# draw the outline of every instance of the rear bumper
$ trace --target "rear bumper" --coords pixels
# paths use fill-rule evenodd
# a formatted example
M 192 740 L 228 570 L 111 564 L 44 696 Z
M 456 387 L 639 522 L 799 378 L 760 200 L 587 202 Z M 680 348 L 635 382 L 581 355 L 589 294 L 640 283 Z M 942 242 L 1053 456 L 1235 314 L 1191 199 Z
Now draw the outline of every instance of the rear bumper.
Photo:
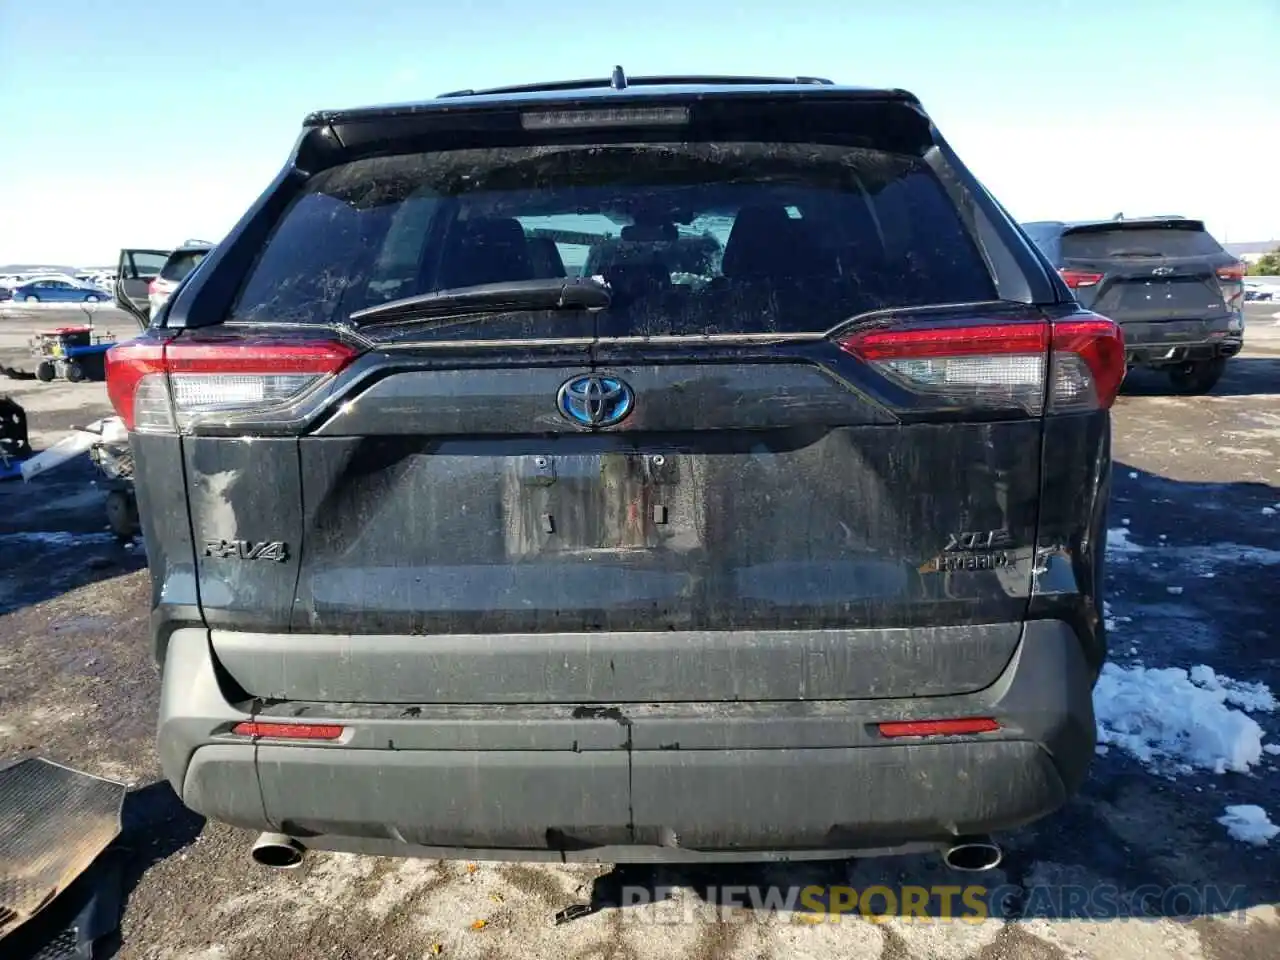
M 1204 321 L 1178 321 L 1131 323 L 1120 323 L 1125 339 L 1127 361 L 1130 366 L 1171 366 L 1193 361 L 1234 356 L 1243 348 L 1243 318 L 1233 316 Z
M 172 635 L 165 659 L 158 741 L 165 773 L 187 806 L 215 820 L 297 836 L 309 847 L 383 853 L 529 859 L 666 860 L 792 857 L 899 851 L 943 844 L 953 836 L 1005 830 L 1037 819 L 1060 807 L 1081 784 L 1095 749 L 1092 679 L 1078 640 L 1066 623 L 1044 621 L 1028 624 L 1012 661 L 994 685 L 972 694 L 892 700 L 688 703 L 575 707 L 571 705 L 390 706 L 287 703 L 257 712 L 259 719 L 331 721 L 347 728 L 340 742 L 308 745 L 246 740 L 230 735 L 231 725 L 254 716 L 251 704 L 233 704 L 220 686 L 206 631 L 191 629 Z M 994 715 L 1002 730 L 979 736 L 903 742 L 882 738 L 874 726 L 879 721 Z

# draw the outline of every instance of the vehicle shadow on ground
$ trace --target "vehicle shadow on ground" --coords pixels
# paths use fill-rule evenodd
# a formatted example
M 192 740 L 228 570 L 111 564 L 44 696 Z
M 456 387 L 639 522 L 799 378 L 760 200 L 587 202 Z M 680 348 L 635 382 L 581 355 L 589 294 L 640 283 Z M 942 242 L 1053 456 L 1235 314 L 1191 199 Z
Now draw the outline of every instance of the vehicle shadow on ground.
M 206 819 L 183 805 L 167 780 L 162 780 L 129 792 L 122 813 L 122 832 L 115 846 L 124 859 L 121 896 L 121 914 L 127 905 L 128 899 L 143 877 L 152 867 L 192 844 L 204 829 Z M 113 936 L 106 938 L 94 955 L 94 960 L 105 960 L 115 955 L 120 945 L 118 927 Z
M 130 896 L 148 869 L 193 843 L 203 829 L 204 819 L 183 807 L 166 780 L 128 792 L 121 811 L 122 832 L 115 842 L 55 900 L 3 942 L 5 960 L 46 960 L 74 956 L 70 951 L 77 941 L 93 943 L 92 960 L 110 960 L 121 948 L 120 921 Z
M 621 865 L 596 880 L 584 911 L 609 906 L 648 911 L 677 923 L 691 900 L 703 909 L 734 908 L 755 915 L 777 911 L 817 922 L 861 914 L 926 917 L 942 920 L 982 917 L 1106 920 L 1132 916 L 1235 921 L 1246 908 L 1280 903 L 1280 874 L 1274 868 L 1275 849 L 1234 840 L 1217 820 L 1231 804 L 1257 804 L 1279 821 L 1280 772 L 1269 756 L 1247 773 L 1182 772 L 1162 777 L 1115 748 L 1095 757 L 1086 784 L 1062 810 L 1030 826 L 994 836 L 1005 855 L 995 870 L 974 873 L 952 871 L 934 854 L 844 862 L 697 866 Z M 1259 512 L 1280 500 L 1278 489 L 1262 483 L 1186 483 L 1115 463 L 1110 527 L 1124 530 L 1118 553 L 1109 553 L 1107 598 L 1112 611 L 1110 661 L 1120 667 L 1209 666 L 1223 676 L 1265 683 L 1280 693 L 1280 661 L 1273 652 L 1274 624 L 1280 621 L 1280 596 L 1273 586 L 1280 563 L 1280 517 Z M 1273 743 L 1280 740 L 1280 714 L 1251 713 Z
M 57 472 L 25 482 L 20 478 L 0 481 L 0 616 L 56 597 L 80 587 L 140 570 L 146 565 L 146 554 L 140 542 L 126 544 L 107 530 L 105 492 L 98 474 L 86 455 L 56 468 Z
M 46 538 L 0 534 L 0 617 L 58 597 L 85 586 L 137 572 L 146 566 L 145 552 L 141 547 L 124 544 L 109 534 L 90 538 L 51 534 Z M 94 611 L 86 611 L 86 616 L 92 616 Z
M 1223 377 L 1207 395 L 1213 397 L 1229 397 L 1280 394 L 1280 358 L 1248 356 L 1238 356 L 1229 360 Z M 1167 374 L 1156 370 L 1137 368 L 1128 372 L 1121 392 L 1127 396 L 1155 397 L 1162 396 L 1181 396 L 1173 390 Z

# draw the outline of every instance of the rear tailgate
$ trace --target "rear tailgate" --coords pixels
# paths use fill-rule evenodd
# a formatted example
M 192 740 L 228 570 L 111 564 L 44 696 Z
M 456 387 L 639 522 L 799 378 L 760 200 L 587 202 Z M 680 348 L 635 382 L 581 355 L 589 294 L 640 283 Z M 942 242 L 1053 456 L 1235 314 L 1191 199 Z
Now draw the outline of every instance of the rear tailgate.
M 1124 221 L 1069 230 L 1061 237 L 1063 271 L 1082 304 L 1123 324 L 1176 324 L 1186 339 L 1207 335 L 1206 323 L 1229 316 L 1236 298 L 1239 276 L 1231 272 L 1237 262 L 1206 231 L 1199 221 L 1176 220 Z M 1144 332 L 1134 327 L 1132 335 Z
M 389 703 L 702 701 L 921 696 L 979 690 L 997 677 L 1016 649 L 1032 586 L 1044 409 L 1088 409 L 1106 391 L 1086 340 L 1098 331 L 1065 323 L 1062 344 L 1048 314 L 1032 306 L 998 302 L 996 282 L 934 163 L 893 143 L 882 149 L 805 141 L 815 128 L 792 108 L 768 124 L 771 142 L 688 131 L 576 131 L 552 147 L 527 144 L 357 159 L 314 176 L 274 230 L 225 325 L 182 333 L 167 349 L 174 405 L 184 441 L 201 604 L 219 663 L 248 695 L 293 700 Z M 351 312 L 423 291 L 532 277 L 538 263 L 586 263 L 581 250 L 534 258 L 531 241 L 561 235 L 580 247 L 594 235 L 634 245 L 610 279 L 615 301 L 603 312 L 520 310 L 351 329 Z M 661 253 L 673 234 L 716 238 L 721 251 L 701 276 L 672 273 Z

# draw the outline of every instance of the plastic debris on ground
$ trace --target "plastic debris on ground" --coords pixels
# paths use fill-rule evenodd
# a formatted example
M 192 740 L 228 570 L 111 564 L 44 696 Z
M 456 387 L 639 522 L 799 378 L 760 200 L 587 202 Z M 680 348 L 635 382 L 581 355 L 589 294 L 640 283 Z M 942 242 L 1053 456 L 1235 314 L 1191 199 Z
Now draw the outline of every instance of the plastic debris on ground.
M 1242 682 L 1219 676 L 1209 667 L 1201 665 L 1192 669 L 1128 667 L 1108 663 L 1104 666 L 1093 696 L 1100 743 L 1120 748 L 1159 773 L 1186 773 L 1199 769 L 1217 772 L 1247 772 L 1263 758 L 1263 729 L 1246 712 L 1275 711 L 1276 699 L 1264 684 Z
M 21 476 L 27 481 L 87 452 L 97 445 L 116 446 L 128 443 L 128 434 L 120 417 L 110 417 L 91 423 L 24 462 L 21 467 Z

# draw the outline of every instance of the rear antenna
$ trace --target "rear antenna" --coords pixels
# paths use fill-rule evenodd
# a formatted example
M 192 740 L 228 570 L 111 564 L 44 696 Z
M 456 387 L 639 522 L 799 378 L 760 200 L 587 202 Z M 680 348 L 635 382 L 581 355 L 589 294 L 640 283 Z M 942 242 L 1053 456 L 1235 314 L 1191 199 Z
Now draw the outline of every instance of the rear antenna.
M 625 89 L 627 85 L 627 81 L 625 73 L 622 66 L 616 64 L 612 72 L 610 83 L 612 89 L 619 90 Z

